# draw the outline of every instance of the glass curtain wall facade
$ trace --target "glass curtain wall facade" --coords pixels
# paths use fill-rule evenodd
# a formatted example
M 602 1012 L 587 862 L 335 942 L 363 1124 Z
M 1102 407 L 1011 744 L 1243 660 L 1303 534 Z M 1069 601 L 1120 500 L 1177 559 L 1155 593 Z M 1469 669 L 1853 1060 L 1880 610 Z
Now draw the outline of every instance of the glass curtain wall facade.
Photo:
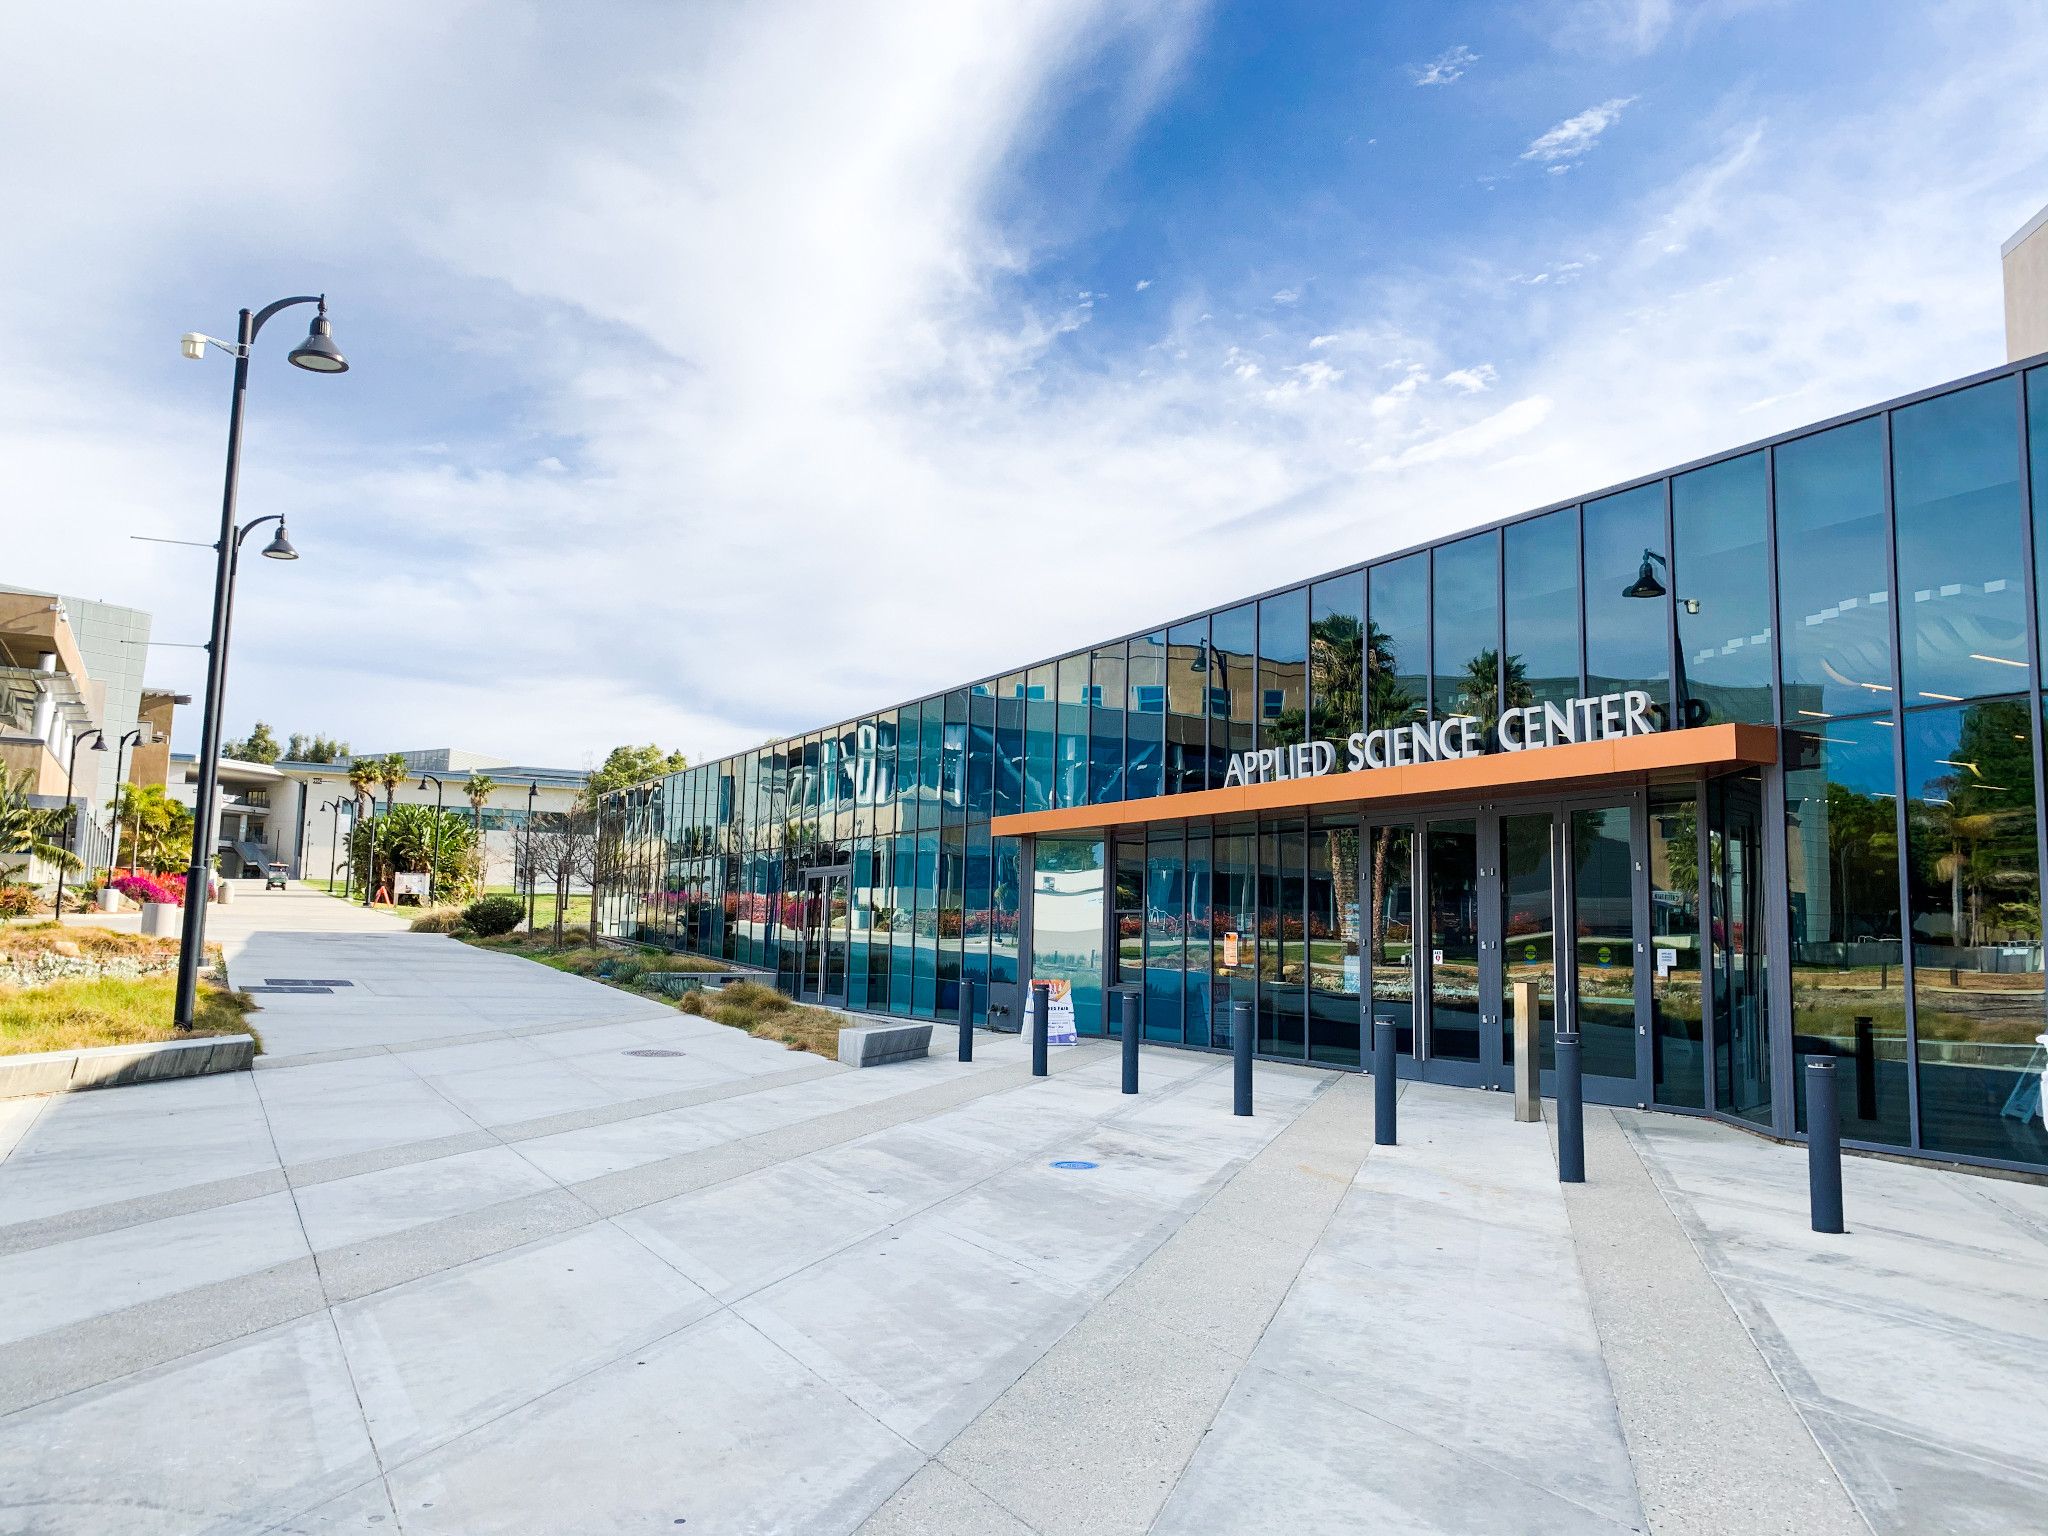
M 1669 960 L 1652 977 L 1598 976 L 1624 1013 L 1631 986 L 1653 1040 L 1650 1092 L 1660 1106 L 1729 1116 L 1785 1136 L 1804 1130 L 1803 1062 L 1819 1052 L 1842 1060 L 1844 1137 L 1873 1147 L 2036 1168 L 2045 1166 L 2041 639 L 2048 624 L 2048 368 L 2009 368 L 849 721 L 611 795 L 604 805 L 598 926 L 607 937 L 698 953 L 771 973 L 789 990 L 902 1017 L 1015 1021 L 1031 976 L 1067 979 L 1083 1033 L 1114 1033 L 1117 987 L 1139 989 L 1147 1038 L 1202 1049 L 1225 1040 L 1231 1000 L 1251 1002 L 1263 1055 L 1356 1068 L 1362 1010 L 1407 1018 L 1430 988 L 1476 999 L 1471 978 L 1419 951 L 1418 923 L 1457 950 L 1471 915 L 1444 875 L 1460 857 L 1502 873 L 1510 980 L 1594 975 L 1583 912 L 1577 955 L 1552 948 L 1549 876 L 1560 843 L 1510 804 L 1468 826 L 1455 807 L 1369 818 L 1357 807 L 1185 819 L 1027 843 L 992 834 L 994 818 L 1216 789 L 1233 754 L 1461 712 L 1493 726 L 1504 709 L 1643 688 L 1663 729 L 1736 722 L 1777 728 L 1776 765 L 1647 788 L 1628 809 L 1566 811 L 1559 837 L 1634 841 L 1640 876 L 1615 886 L 1615 921 L 1634 899 Z M 1444 1046 L 1493 1030 L 1498 1005 L 1479 997 Z

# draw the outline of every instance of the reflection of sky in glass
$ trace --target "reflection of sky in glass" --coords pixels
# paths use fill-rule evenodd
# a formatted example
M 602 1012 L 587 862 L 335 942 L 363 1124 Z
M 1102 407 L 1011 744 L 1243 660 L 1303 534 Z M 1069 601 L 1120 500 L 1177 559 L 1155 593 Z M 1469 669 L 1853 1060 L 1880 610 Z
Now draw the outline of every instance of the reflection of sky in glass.
M 1561 701 L 1579 694 L 1578 509 L 1572 507 L 1504 529 L 1507 652 L 1521 662 L 1534 702 Z

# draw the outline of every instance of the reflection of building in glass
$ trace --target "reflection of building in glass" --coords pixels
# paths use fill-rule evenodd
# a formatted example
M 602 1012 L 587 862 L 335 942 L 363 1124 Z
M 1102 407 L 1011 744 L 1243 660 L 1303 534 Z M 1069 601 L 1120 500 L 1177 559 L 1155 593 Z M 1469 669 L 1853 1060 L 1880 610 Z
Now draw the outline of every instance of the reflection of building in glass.
M 771 972 L 790 990 L 881 1013 L 1018 1022 L 1032 977 L 1071 981 L 1083 1033 L 1114 1030 L 1116 987 L 1137 989 L 1148 1039 L 1221 1048 L 1242 1002 L 1266 1056 L 1356 1068 L 1374 1021 L 1397 1033 L 1403 1073 L 1448 1083 L 1508 1087 L 1513 986 L 1535 986 L 1547 1065 L 1550 1029 L 1568 1020 L 1584 1035 L 1592 1098 L 1716 1112 L 1789 1137 L 1803 1130 L 1803 1061 L 1838 1057 L 1847 1138 L 1888 1149 L 2033 1167 L 2048 1165 L 2040 1101 L 2043 1019 L 2039 825 L 2041 569 L 2048 571 L 2048 366 L 2016 366 L 939 693 L 627 791 L 607 804 L 618 855 L 600 914 L 608 934 L 698 950 Z M 1517 751 L 1503 713 L 1546 704 L 1596 718 L 1600 697 L 1647 692 L 1654 731 Z M 1346 772 L 1352 734 L 1470 716 L 1473 752 Z M 675 892 L 717 893 L 681 920 Z

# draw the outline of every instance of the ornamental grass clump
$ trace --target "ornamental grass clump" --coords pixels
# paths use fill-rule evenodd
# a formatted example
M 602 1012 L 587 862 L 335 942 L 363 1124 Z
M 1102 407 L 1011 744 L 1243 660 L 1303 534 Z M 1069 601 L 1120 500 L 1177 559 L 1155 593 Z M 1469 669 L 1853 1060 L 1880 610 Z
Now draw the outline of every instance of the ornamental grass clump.
M 775 1040 L 794 1050 L 804 1050 L 832 1059 L 837 1059 L 838 1033 L 845 1020 L 833 1012 L 800 1004 L 765 984 L 742 981 L 714 991 L 687 993 L 677 1005 L 681 1011 L 741 1030 L 758 1038 Z

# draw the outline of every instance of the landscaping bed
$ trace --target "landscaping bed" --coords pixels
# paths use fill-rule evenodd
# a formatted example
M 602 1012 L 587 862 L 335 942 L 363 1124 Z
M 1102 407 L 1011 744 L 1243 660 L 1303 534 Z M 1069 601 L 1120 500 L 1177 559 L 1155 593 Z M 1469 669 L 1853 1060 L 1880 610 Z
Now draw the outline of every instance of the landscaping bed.
M 178 941 L 87 927 L 64 927 L 48 923 L 0 930 L 0 1055 L 68 1050 L 249 1032 L 245 1016 L 253 1005 L 246 996 L 202 978 L 194 1031 L 183 1035 L 173 1027 Z

